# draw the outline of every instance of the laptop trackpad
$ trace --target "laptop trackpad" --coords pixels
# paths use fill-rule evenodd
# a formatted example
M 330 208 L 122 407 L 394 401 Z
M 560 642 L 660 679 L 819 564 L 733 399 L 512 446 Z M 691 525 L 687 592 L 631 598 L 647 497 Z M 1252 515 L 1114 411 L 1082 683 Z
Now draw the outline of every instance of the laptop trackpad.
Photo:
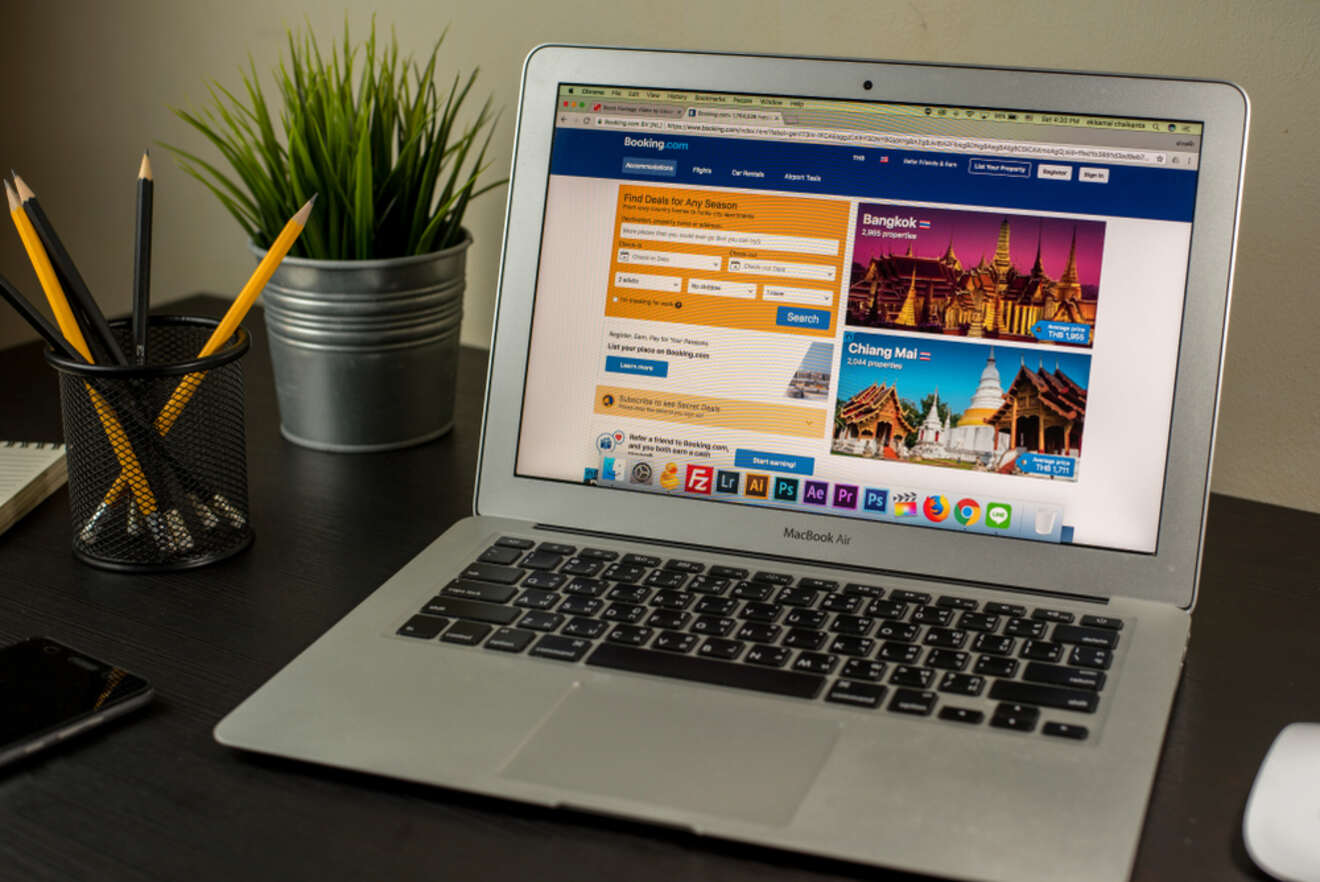
M 720 693 L 676 695 L 666 690 L 646 689 L 636 693 L 612 684 L 591 684 L 575 688 L 504 767 L 503 776 L 554 787 L 774 825 L 787 824 L 830 753 L 841 731 L 841 725 L 735 701 L 732 706 Z

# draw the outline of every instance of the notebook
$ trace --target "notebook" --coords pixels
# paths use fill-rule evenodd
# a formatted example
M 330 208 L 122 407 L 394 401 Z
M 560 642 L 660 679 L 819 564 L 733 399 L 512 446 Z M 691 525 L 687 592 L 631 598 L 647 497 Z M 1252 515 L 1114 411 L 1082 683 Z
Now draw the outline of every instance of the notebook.
M 965 880 L 1119 880 L 1131 869 L 1195 606 L 1247 120 L 1246 95 L 1228 83 L 936 65 L 549 46 L 534 51 L 524 70 L 473 517 L 457 523 L 217 725 L 216 739 L 235 747 L 544 805 L 627 817 L 734 840 Z
M 0 535 L 67 481 L 67 465 L 65 445 L 53 443 L 0 441 Z

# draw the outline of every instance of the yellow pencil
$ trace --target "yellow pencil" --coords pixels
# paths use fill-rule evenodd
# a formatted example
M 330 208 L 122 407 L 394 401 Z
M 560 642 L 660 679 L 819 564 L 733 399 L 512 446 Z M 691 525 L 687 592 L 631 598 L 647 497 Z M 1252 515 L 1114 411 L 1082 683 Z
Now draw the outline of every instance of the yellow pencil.
M 23 209 L 18 195 L 6 179 L 4 183 L 11 216 L 62 333 L 78 353 L 91 364 L 94 360 L 55 275 L 47 254 Z M 157 510 L 156 502 L 126 434 L 109 404 L 95 389 L 85 383 L 85 387 L 121 467 L 121 474 L 116 483 L 127 482 L 142 513 L 149 516 Z

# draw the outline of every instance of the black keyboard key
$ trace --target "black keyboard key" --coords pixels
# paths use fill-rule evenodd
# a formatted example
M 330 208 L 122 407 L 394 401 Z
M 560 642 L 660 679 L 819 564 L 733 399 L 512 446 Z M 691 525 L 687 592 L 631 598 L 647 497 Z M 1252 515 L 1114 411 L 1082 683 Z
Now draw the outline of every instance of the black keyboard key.
M 778 603 L 791 606 L 802 607 L 810 607 L 814 606 L 820 594 L 817 590 L 794 587 L 786 587 L 781 590 L 776 599 Z
M 522 611 L 506 606 L 502 606 L 471 600 L 440 595 L 432 599 L 423 610 L 426 614 L 447 616 L 507 626 L 520 617 Z
M 857 636 L 868 636 L 874 625 L 874 620 L 868 617 L 862 617 L 840 614 L 835 617 L 830 627 L 835 632 Z
M 579 617 L 571 619 L 561 632 L 566 635 L 591 639 L 598 637 L 607 629 L 608 624 L 600 620 Z
M 907 604 L 891 599 L 875 599 L 867 609 L 867 614 L 874 617 L 898 620 L 905 616 L 908 608 Z
M 1075 618 L 1074 613 L 1044 608 L 1036 608 L 1032 614 L 1032 619 L 1039 621 L 1052 622 L 1068 624 L 1072 624 Z
M 516 606 L 533 609 L 544 610 L 552 609 L 562 598 L 555 592 L 531 588 L 524 590 L 515 602 Z
M 527 569 L 542 570 L 555 570 L 563 561 L 563 556 L 539 549 L 528 553 L 521 562 L 521 566 Z
M 544 632 L 551 632 L 556 630 L 566 621 L 566 616 L 556 613 L 549 613 L 538 611 L 529 611 L 519 622 L 519 627 Z
M 748 570 L 742 568 L 738 568 L 720 565 L 715 565 L 710 568 L 709 573 L 712 577 L 723 579 L 738 580 L 746 579 L 748 575 Z
M 789 631 L 782 642 L 786 646 L 799 649 L 812 650 L 818 649 L 824 644 L 827 635 L 821 631 L 808 629 L 794 628 Z
M 944 675 L 938 687 L 939 691 L 971 697 L 979 696 L 984 689 L 986 681 L 982 676 L 950 672 Z
M 599 579 L 582 577 L 572 578 L 568 584 L 564 586 L 563 591 L 570 594 L 596 597 L 603 593 L 609 583 Z
M 586 559 L 579 557 L 575 557 L 566 562 L 559 572 L 569 575 L 594 576 L 603 568 L 605 562 L 600 560 Z
M 983 633 L 978 635 L 973 644 L 973 650 L 979 653 L 985 653 L 995 655 L 1011 655 L 1016 645 L 1016 641 L 1013 637 Z
M 981 723 L 985 716 L 982 711 L 945 705 L 938 715 L 939 719 L 975 725 Z
M 794 661 L 792 667 L 794 671 L 816 674 L 829 674 L 838 665 L 838 658 L 832 655 L 810 652 L 800 652 Z
M 758 571 L 751 577 L 751 581 L 781 586 L 788 585 L 793 582 L 793 577 L 787 574 L 764 571 Z
M 740 616 L 749 621 L 769 624 L 776 622 L 783 612 L 783 608 L 777 605 L 758 602 L 748 602 L 741 611 Z
M 916 640 L 921 628 L 918 625 L 888 619 L 881 622 L 875 636 L 885 640 L 893 640 L 905 642 L 912 642 Z
M 740 628 L 735 636 L 740 639 L 761 643 L 770 643 L 776 640 L 782 629 L 780 625 L 770 625 L 752 622 L 745 622 Z
M 685 610 L 691 603 L 695 596 L 686 592 L 668 589 L 662 589 L 656 593 L 651 602 L 653 606 L 671 610 Z
M 842 679 L 836 681 L 826 696 L 826 701 L 859 707 L 874 709 L 879 707 L 887 691 L 886 687 L 872 683 L 859 682 Z
M 621 645 L 601 644 L 587 657 L 586 664 L 631 672 L 671 677 L 691 681 L 809 699 L 817 697 L 827 680 L 822 676 L 744 664 L 732 664 L 694 656 L 639 649 Z
M 643 568 L 651 568 L 658 567 L 662 560 L 658 557 L 634 553 L 628 553 L 623 556 L 621 563 L 630 566 L 635 566 Z
M 598 560 L 607 562 L 616 560 L 620 557 L 618 551 L 590 548 L 582 548 L 578 554 L 579 557 L 585 559 Z
M 839 586 L 838 581 L 807 577 L 802 577 L 797 584 L 802 588 L 830 592 L 837 591 Z
M 890 683 L 899 686 L 918 688 L 924 689 L 929 686 L 934 676 L 934 672 L 930 669 L 899 665 L 892 672 L 889 679 Z
M 953 609 L 964 610 L 976 610 L 978 606 L 978 602 L 972 599 L 945 595 L 938 598 L 936 602 L 936 606 Z
M 688 590 L 709 595 L 722 595 L 727 591 L 730 583 L 728 579 L 717 578 L 707 574 L 701 574 L 693 577 L 688 584 Z
M 1099 648 L 1080 646 L 1075 646 L 1069 656 L 1068 661 L 1069 665 L 1105 670 L 1109 668 L 1112 662 L 1112 653 L 1108 650 Z
M 647 626 L 664 629 L 675 630 L 683 628 L 691 617 L 691 613 L 659 609 L 654 611 L 646 621 Z
M 603 607 L 603 602 L 598 598 L 586 596 L 570 596 L 559 606 L 559 611 L 566 614 L 576 616 L 594 616 Z
M 932 649 L 927 656 L 925 664 L 931 667 L 954 671 L 963 671 L 971 658 L 967 652 L 947 649 Z
M 524 571 L 518 567 L 497 565 L 477 562 L 468 566 L 460 575 L 463 578 L 502 584 L 516 584 L 524 575 Z
M 973 669 L 975 673 L 985 676 L 1008 678 L 1013 677 L 1019 667 L 1019 663 L 1016 659 L 992 656 L 979 656 Z
M 1109 629 L 1117 631 L 1122 630 L 1123 626 L 1122 620 L 1112 617 L 1095 615 L 1083 615 L 1080 622 L 1083 626 Z
M 884 595 L 884 589 L 878 586 L 861 583 L 849 583 L 844 586 L 844 593 L 853 594 L 869 597 L 878 598 Z
M 668 630 L 658 635 L 653 645 L 655 648 L 670 652 L 686 654 L 696 646 L 699 638 L 694 635 Z
M 441 638 L 442 642 L 464 645 L 477 645 L 492 629 L 492 625 L 476 622 L 459 620 L 447 629 Z
M 558 572 L 542 571 L 534 571 L 521 583 L 525 587 L 552 590 L 558 589 L 567 581 L 568 577 Z
M 676 589 L 683 587 L 689 577 L 685 572 L 671 570 L 654 570 L 644 579 L 643 584 L 651 587 Z
M 652 593 L 650 589 L 643 586 L 621 583 L 612 588 L 606 595 L 606 599 L 621 601 L 633 604 L 644 603 Z
M 957 629 L 931 628 L 927 631 L 923 642 L 928 646 L 934 646 L 945 648 L 959 649 L 967 642 L 967 632 Z
M 885 663 L 857 658 L 853 658 L 846 661 L 840 675 L 845 678 L 875 682 L 880 681 L 887 667 Z
M 707 638 L 698 650 L 698 654 L 703 657 L 719 659 L 729 661 L 735 660 L 741 653 L 745 646 L 741 641 L 716 638 Z
M 728 616 L 737 608 L 738 602 L 731 598 L 712 596 L 703 596 L 697 602 L 694 608 L 694 612 L 705 615 Z
M 678 571 L 691 574 L 701 573 L 705 571 L 706 567 L 703 563 L 677 559 L 672 559 L 663 564 L 663 569 Z
M 774 586 L 764 583 L 744 582 L 739 583 L 734 589 L 733 596 L 741 600 L 756 601 L 766 601 L 774 591 Z
M 505 603 L 517 593 L 517 588 L 513 586 L 479 582 L 465 579 L 455 579 L 440 592 L 445 595 L 484 601 L 494 603 Z
M 793 608 L 785 619 L 786 624 L 795 627 L 815 629 L 821 629 L 828 617 L 824 611 L 801 608 Z
M 1041 731 L 1046 735 L 1077 740 L 1085 740 L 1089 734 L 1088 728 L 1083 726 L 1050 721 L 1044 724 Z
M 952 610 L 931 606 L 923 606 L 917 608 L 911 617 L 911 621 L 929 625 L 946 626 L 951 622 L 953 615 Z
M 600 575 L 605 579 L 615 581 L 633 583 L 642 579 L 647 571 L 647 567 L 628 563 L 628 556 L 621 562 L 612 564 Z
M 762 644 L 755 644 L 748 652 L 745 659 L 746 663 L 778 668 L 783 667 L 791 654 L 790 650 L 780 647 Z
M 512 565 L 522 556 L 519 549 L 505 546 L 495 545 L 483 552 L 478 558 L 478 562 L 502 565 Z
M 1117 645 L 1119 637 L 1118 632 L 1108 629 L 1101 629 L 1067 625 L 1057 625 L 1051 637 L 1054 642 L 1084 646 L 1111 649 Z
M 1019 618 L 1015 618 L 1009 621 L 1005 627 L 1004 634 L 1013 637 L 1026 637 L 1034 639 L 1042 639 L 1047 626 L 1042 622 Z
M 523 550 L 529 549 L 533 547 L 535 543 L 531 540 L 519 537 L 500 537 L 495 541 L 495 545 L 505 547 Z
M 695 619 L 690 629 L 694 633 L 710 636 L 722 637 L 728 634 L 737 624 L 733 618 L 710 616 L 700 616 Z
M 1062 655 L 1063 647 L 1059 644 L 1037 640 L 1025 640 L 1019 655 L 1023 658 L 1039 661 L 1057 662 Z
M 529 654 L 534 656 L 564 661 L 576 662 L 582 658 L 591 645 L 590 641 L 584 639 L 567 637 L 555 635 L 544 635 L 531 650 Z
M 506 627 L 501 627 L 496 630 L 485 643 L 485 648 L 506 652 L 517 653 L 526 648 L 536 636 L 535 632 Z
M 601 616 L 605 620 L 613 622 L 622 622 L 630 624 L 635 624 L 643 618 L 647 611 L 644 606 L 622 602 L 613 602 L 606 607 Z
M 397 630 L 396 634 L 425 640 L 429 640 L 435 637 L 447 626 L 451 623 L 450 619 L 435 616 L 421 615 L 414 615 Z
M 878 658 L 888 661 L 909 664 L 914 664 L 921 654 L 921 648 L 915 644 L 892 642 L 886 642 L 881 647 L 877 655 Z
M 990 690 L 989 697 L 994 700 L 1049 707 L 1086 713 L 1093 713 L 1098 705 L 1098 697 L 1095 692 L 1085 691 L 1006 680 L 996 680 Z
M 1051 665 L 1038 662 L 1030 662 L 1025 669 L 1021 679 L 1027 681 L 1094 691 L 1100 691 L 1104 686 L 1106 675 L 1098 670 Z
M 994 712 L 989 723 L 992 727 L 1028 732 L 1033 731 L 1038 720 L 1040 712 L 1038 708 L 1012 703 L 1000 703 Z
M 852 614 L 857 612 L 863 605 L 865 598 L 859 595 L 836 594 L 828 594 L 821 603 L 821 608 L 827 611 L 844 614 Z
M 618 625 L 608 634 L 606 639 L 613 642 L 630 646 L 641 646 L 648 640 L 652 632 L 650 628 L 630 625 Z
M 993 632 L 998 628 L 1000 621 L 1000 616 L 983 613 L 967 612 L 959 618 L 958 627 L 965 630 L 981 632 Z
M 1001 615 L 1018 618 L 1022 618 L 1026 616 L 1026 608 L 1021 605 L 998 602 L 987 602 L 983 608 L 984 612 L 992 614 Z
M 894 696 L 888 706 L 889 711 L 924 716 L 928 716 L 936 705 L 937 698 L 934 692 L 900 688 L 895 691 Z
M 920 605 L 929 605 L 931 602 L 931 596 L 929 593 L 898 589 L 890 591 L 890 599 L 902 602 L 908 602 Z
M 875 646 L 873 639 L 844 635 L 837 635 L 830 645 L 829 651 L 843 655 L 862 658 L 869 657 L 874 652 Z
M 538 551 L 553 555 L 564 556 L 569 556 L 576 553 L 576 547 L 571 545 L 551 542 L 542 542 L 538 547 Z

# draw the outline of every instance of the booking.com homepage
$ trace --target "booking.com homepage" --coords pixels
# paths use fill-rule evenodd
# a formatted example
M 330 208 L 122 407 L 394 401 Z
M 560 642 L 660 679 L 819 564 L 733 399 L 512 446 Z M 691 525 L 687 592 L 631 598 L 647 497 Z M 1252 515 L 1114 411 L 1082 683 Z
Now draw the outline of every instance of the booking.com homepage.
M 703 123 L 714 112 L 680 101 L 610 106 L 598 97 L 617 90 L 562 87 L 552 155 L 517 463 L 518 474 L 608 487 L 1015 538 L 1154 552 L 1157 535 L 1195 185 L 1195 155 L 1011 140 L 946 138 L 817 128 L 818 137 L 775 125 L 783 117 L 734 109 L 723 122 Z

